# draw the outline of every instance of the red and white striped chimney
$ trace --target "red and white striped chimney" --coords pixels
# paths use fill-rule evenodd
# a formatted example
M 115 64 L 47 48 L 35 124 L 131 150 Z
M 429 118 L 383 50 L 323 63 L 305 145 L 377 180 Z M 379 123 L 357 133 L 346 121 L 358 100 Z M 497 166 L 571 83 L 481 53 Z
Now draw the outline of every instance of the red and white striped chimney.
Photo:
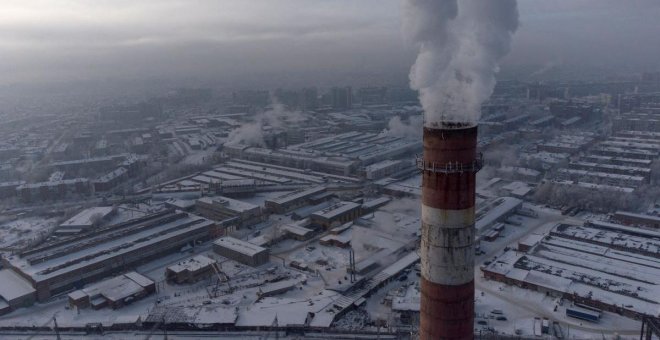
M 443 123 L 437 127 L 424 127 L 423 143 L 424 147 L 423 159 L 417 161 L 423 177 L 422 188 L 422 225 L 421 258 L 422 263 L 420 321 L 420 340 L 450 339 L 474 339 L 474 294 L 475 182 L 476 172 L 481 168 L 481 159 L 477 152 L 477 126 L 469 124 L 453 124 Z

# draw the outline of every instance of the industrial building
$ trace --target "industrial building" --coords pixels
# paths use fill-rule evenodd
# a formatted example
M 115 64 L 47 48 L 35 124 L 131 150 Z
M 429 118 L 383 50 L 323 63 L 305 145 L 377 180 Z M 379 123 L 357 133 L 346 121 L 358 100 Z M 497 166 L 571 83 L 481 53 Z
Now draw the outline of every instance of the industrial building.
M 281 281 L 267 284 L 260 288 L 257 294 L 260 298 L 278 295 L 293 289 L 298 285 L 299 281 L 297 280 L 284 280 L 286 281 Z
M 250 147 L 243 145 L 224 145 L 223 150 L 231 156 L 239 159 L 301 169 L 310 169 L 314 171 L 325 172 L 337 175 L 346 176 L 356 171 L 359 162 L 340 157 L 329 157 L 313 152 L 309 152 L 285 149 L 278 149 L 274 150 L 255 147 Z
M 361 212 L 361 205 L 357 203 L 343 201 L 332 205 L 329 207 L 311 214 L 310 217 L 312 224 L 327 230 L 354 220 L 360 216 Z
M 523 202 L 521 199 L 510 197 L 500 197 L 487 202 L 482 205 L 475 214 L 475 228 L 478 232 L 482 232 L 499 222 L 504 222 L 511 216 L 517 212 L 522 206 Z
M 364 169 L 364 175 L 366 179 L 372 180 L 376 180 L 393 174 L 405 168 L 406 166 L 411 165 L 407 162 L 400 160 L 386 160 L 380 162 L 369 165 Z
M 17 273 L 10 269 L 2 269 L 0 272 L 0 315 L 2 315 L 23 307 L 28 307 L 34 304 L 36 300 L 36 291 L 28 281 Z
M 350 231 L 339 234 L 331 234 L 323 236 L 319 240 L 319 244 L 326 246 L 331 246 L 335 247 L 346 248 L 350 247 L 350 243 L 352 238 Z
M 95 227 L 108 220 L 116 213 L 116 209 L 112 207 L 92 207 L 94 208 L 89 208 L 82 211 L 59 225 L 57 232 L 60 233 L 76 233 L 90 230 L 91 228 Z
M 126 159 L 127 154 L 121 154 L 117 155 L 113 155 L 109 156 L 88 158 L 56 162 L 50 164 L 50 167 L 55 170 L 59 170 L 67 172 L 76 172 L 82 169 L 101 171 L 113 167 Z
M 206 277 L 213 275 L 214 271 L 213 267 L 216 263 L 216 261 L 203 255 L 200 255 L 181 261 L 173 265 L 167 266 L 165 275 L 166 279 L 178 284 L 189 283 L 194 283 Z
M 281 149 L 266 149 L 241 145 L 225 145 L 224 150 L 229 156 L 241 159 L 301 169 L 308 169 L 338 175 L 347 176 L 351 174 L 356 174 L 360 167 L 376 163 L 385 159 L 393 159 L 413 153 L 419 149 L 418 143 L 414 140 L 385 136 L 373 133 L 362 133 L 354 131 L 315 140 L 310 142 L 294 145 Z
M 240 227 L 254 224 L 261 222 L 264 216 L 263 215 L 260 206 L 249 203 L 226 197 L 218 196 L 213 197 L 203 197 L 197 200 L 195 206 L 196 212 L 205 217 L 212 220 L 220 221 L 236 217 Z
M 543 151 L 553 153 L 561 153 L 574 154 L 587 148 L 593 145 L 595 139 L 593 134 L 584 132 L 585 133 L 573 134 L 564 134 L 557 136 L 550 141 L 541 143 L 537 146 L 537 151 Z
M 5 267 L 13 270 L 28 281 L 35 288 L 38 301 L 44 301 L 52 296 L 63 293 L 73 288 L 80 287 L 129 268 L 135 265 L 153 260 L 175 251 L 188 244 L 209 239 L 215 232 L 216 224 L 204 218 L 181 212 L 163 211 L 126 222 L 97 229 L 95 233 L 84 234 L 66 239 L 44 244 L 35 248 L 2 258 L 2 262 Z
M 523 181 L 528 182 L 535 183 L 539 182 L 542 178 L 542 173 L 536 170 L 527 168 L 519 167 L 513 167 L 503 166 L 496 170 L 496 175 L 507 179 Z
M 314 230 L 304 227 L 298 224 L 288 224 L 281 227 L 281 231 L 284 232 L 287 237 L 300 241 L 305 241 L 311 238 L 315 234 Z
M 97 192 L 109 191 L 121 183 L 128 178 L 128 169 L 123 167 L 119 167 L 99 177 L 92 181 L 94 187 L 94 191 Z
M 68 294 L 69 305 L 80 309 L 91 308 L 96 310 L 106 307 L 117 309 L 155 292 L 156 290 L 154 281 L 136 272 L 130 272 L 88 286 L 82 289 L 74 291 Z
M 550 176 L 557 185 L 568 187 L 577 187 L 597 191 L 619 192 L 624 194 L 628 194 L 649 184 L 651 179 L 653 159 L 657 157 L 660 151 L 660 143 L 652 139 L 648 139 L 646 135 L 639 135 L 639 131 L 622 130 L 622 131 L 596 143 L 589 144 L 587 148 L 582 148 L 580 155 L 562 166 Z
M 655 132 L 660 131 L 660 115 L 656 114 L 641 112 L 627 112 L 629 113 L 624 113 L 619 116 L 614 118 L 613 123 L 613 128 L 616 130 L 629 130 L 644 131 Z M 637 111 L 643 111 L 642 109 Z
M 88 178 L 75 178 L 73 179 L 68 179 L 52 182 L 48 182 L 28 183 L 20 185 L 16 188 L 17 195 L 24 202 L 29 202 L 59 199 L 72 195 L 90 195 L 93 190 Z
M 594 162 L 578 161 L 569 163 L 569 169 L 581 170 L 593 172 L 614 174 L 621 175 L 630 175 L 643 177 L 646 182 L 648 183 L 650 179 L 651 169 L 647 167 L 641 167 L 620 165 L 610 164 L 606 164 Z
M 555 297 L 559 297 L 588 306 L 638 319 L 644 315 L 660 316 L 660 311 L 657 306 L 660 302 L 656 290 L 658 283 L 658 267 L 648 265 L 657 262 L 660 246 L 660 233 L 638 229 L 600 221 L 590 221 L 581 226 L 577 225 L 558 224 L 547 234 L 532 234 L 519 242 L 517 251 L 510 250 L 498 256 L 490 263 L 481 267 L 481 271 L 486 279 L 494 280 L 536 291 Z
M 562 168 L 557 171 L 556 176 L 559 179 L 564 180 L 581 181 L 589 183 L 601 183 L 607 185 L 623 187 L 638 188 L 646 183 L 645 177 L 632 175 L 624 175 L 613 173 L 571 169 Z
M 628 225 L 637 225 L 660 229 L 660 216 L 649 215 L 623 211 L 617 211 L 612 218 L 616 221 Z
M 6 198 L 13 197 L 17 195 L 17 188 L 27 183 L 24 181 L 11 181 L 9 182 L 1 182 L 0 185 L 0 198 Z
M 239 198 L 244 197 L 250 197 L 261 192 L 286 191 L 299 189 L 304 190 L 331 183 L 355 184 L 360 182 L 359 178 L 316 171 L 306 168 L 301 169 L 269 163 L 265 163 L 242 159 L 234 159 L 208 171 L 164 183 L 157 188 L 158 192 L 168 193 L 181 192 L 201 192 Z
M 213 242 L 213 248 L 214 252 L 222 256 L 246 265 L 254 267 L 262 265 L 269 262 L 269 249 L 261 247 L 248 242 L 231 237 L 222 237 Z
M 283 214 L 291 211 L 303 206 L 307 205 L 309 200 L 314 196 L 326 192 L 326 187 L 313 187 L 311 188 L 301 189 L 277 197 L 272 199 L 267 199 L 264 203 L 267 210 L 274 213 Z

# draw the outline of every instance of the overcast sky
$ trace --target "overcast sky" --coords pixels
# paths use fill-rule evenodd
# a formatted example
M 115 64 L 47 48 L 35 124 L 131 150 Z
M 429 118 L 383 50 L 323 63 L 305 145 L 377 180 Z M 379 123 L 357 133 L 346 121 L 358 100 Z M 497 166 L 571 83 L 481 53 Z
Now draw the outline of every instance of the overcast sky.
M 414 47 L 405 43 L 400 32 L 400 0 L 1 0 L 0 9 L 0 84 L 107 79 L 172 78 L 215 78 L 240 83 L 243 78 L 258 82 L 298 85 L 303 83 L 350 82 L 357 77 L 364 81 L 400 78 L 407 73 L 414 56 Z M 521 26 L 514 38 L 512 54 L 504 61 L 508 65 L 555 65 L 618 66 L 633 70 L 658 67 L 660 48 L 660 0 L 519 0 Z

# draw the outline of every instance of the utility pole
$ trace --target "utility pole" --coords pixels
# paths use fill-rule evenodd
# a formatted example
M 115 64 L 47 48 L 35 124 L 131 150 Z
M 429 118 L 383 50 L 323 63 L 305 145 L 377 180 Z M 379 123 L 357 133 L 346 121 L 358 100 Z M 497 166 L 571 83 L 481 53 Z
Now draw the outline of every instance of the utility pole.
M 56 334 L 56 338 L 57 340 L 61 340 L 61 339 L 57 322 L 55 316 L 53 316 L 54 328 Z

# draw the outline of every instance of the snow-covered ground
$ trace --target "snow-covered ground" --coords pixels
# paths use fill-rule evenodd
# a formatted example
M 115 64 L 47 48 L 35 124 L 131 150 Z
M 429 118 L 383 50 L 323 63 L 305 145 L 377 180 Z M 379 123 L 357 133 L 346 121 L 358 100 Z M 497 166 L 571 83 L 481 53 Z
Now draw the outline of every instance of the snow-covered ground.
M 22 248 L 33 242 L 37 242 L 41 238 L 49 234 L 57 225 L 57 219 L 53 218 L 48 219 L 36 217 L 31 217 L 29 218 L 24 218 L 4 223 L 0 227 L 0 249 L 5 249 L 5 250 Z
M 480 282 L 481 289 L 477 290 L 476 294 L 475 311 L 478 316 L 477 320 L 485 320 L 487 324 L 486 328 L 492 328 L 499 333 L 514 334 L 517 329 L 520 335 L 534 335 L 533 325 L 534 319 L 546 317 L 551 321 L 557 321 L 561 327 L 565 337 L 573 339 L 603 339 L 603 334 L 612 335 L 616 333 L 627 338 L 637 336 L 641 326 L 640 322 L 611 313 L 604 312 L 600 323 L 591 323 L 567 317 L 564 310 L 570 303 L 566 301 L 554 311 L 557 304 L 557 299 L 544 294 L 492 281 Z M 507 321 L 500 321 L 495 319 L 496 315 L 490 312 L 494 310 L 501 310 Z
M 18 325 L 31 326 L 51 325 L 53 315 L 61 326 L 78 326 L 100 321 L 108 324 L 118 320 L 141 316 L 144 320 L 154 308 L 171 308 L 203 306 L 222 308 L 237 308 L 237 324 L 250 325 L 272 325 L 277 318 L 277 325 L 301 323 L 311 313 L 320 313 L 330 310 L 339 293 L 328 290 L 328 286 L 346 280 L 349 249 L 320 245 L 316 239 L 304 242 L 287 239 L 273 245 L 271 263 L 257 268 L 248 267 L 222 257 L 212 252 L 210 243 L 180 251 L 134 269 L 158 283 L 156 293 L 116 311 L 109 309 L 76 311 L 67 307 L 66 297 L 61 297 L 0 317 L 0 326 Z M 475 273 L 477 320 L 484 320 L 486 325 L 474 324 L 478 329 L 507 334 L 534 335 L 534 322 L 543 317 L 559 323 L 565 336 L 577 339 L 602 339 L 604 334 L 609 337 L 617 333 L 628 339 L 638 336 L 640 322 L 605 312 L 600 323 L 593 324 L 566 317 L 565 309 L 568 302 L 554 310 L 558 301 L 543 294 L 483 279 L 478 267 Z M 342 329 L 374 330 L 376 325 L 398 326 L 397 313 L 392 312 L 391 302 L 397 298 L 415 298 L 419 280 L 417 272 L 410 269 L 404 279 L 392 281 L 369 297 L 364 305 L 340 318 L 334 326 Z M 533 209 L 540 215 L 536 218 L 516 215 L 510 218 L 499 238 L 492 242 L 482 242 L 483 255 L 477 257 L 478 265 L 501 253 L 507 247 L 516 247 L 518 241 L 528 235 L 548 232 L 557 222 L 581 224 L 580 218 L 562 216 L 555 210 L 526 204 L 527 208 Z M 402 240 L 415 239 L 419 223 L 418 212 L 405 202 L 395 201 L 394 205 L 387 207 L 387 212 L 380 212 L 365 217 L 363 229 L 374 228 L 374 242 L 392 247 L 400 246 Z M 220 269 L 231 278 L 229 282 L 216 285 L 217 277 L 204 279 L 194 284 L 177 285 L 165 281 L 165 267 L 198 254 L 203 254 L 218 261 Z M 277 276 L 298 281 L 293 289 L 275 296 L 260 299 L 257 292 L 268 280 Z M 262 235 L 269 232 L 280 224 L 292 222 L 289 216 L 274 216 L 256 228 L 242 230 L 242 235 L 252 237 L 257 229 Z M 137 216 L 150 207 L 144 206 L 125 206 L 136 211 L 124 209 L 116 219 L 121 220 Z M 304 262 L 313 269 L 309 273 L 282 266 L 282 260 Z M 506 320 L 497 320 L 493 310 L 501 310 Z M 268 193 L 252 200 L 257 201 L 280 194 Z M 376 253 L 379 249 L 370 249 L 366 256 Z M 390 239 L 375 240 L 390 234 Z M 370 240 L 369 235 L 363 235 L 363 240 Z

